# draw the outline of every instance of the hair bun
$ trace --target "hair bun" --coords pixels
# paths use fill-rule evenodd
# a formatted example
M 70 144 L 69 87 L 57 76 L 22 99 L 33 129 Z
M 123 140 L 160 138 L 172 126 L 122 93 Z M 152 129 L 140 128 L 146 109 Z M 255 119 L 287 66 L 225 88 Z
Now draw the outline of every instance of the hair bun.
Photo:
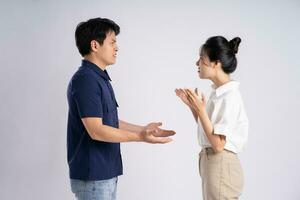
M 233 38 L 233 39 L 229 41 L 229 44 L 235 54 L 238 52 L 238 48 L 241 41 L 241 38 L 237 37 Z

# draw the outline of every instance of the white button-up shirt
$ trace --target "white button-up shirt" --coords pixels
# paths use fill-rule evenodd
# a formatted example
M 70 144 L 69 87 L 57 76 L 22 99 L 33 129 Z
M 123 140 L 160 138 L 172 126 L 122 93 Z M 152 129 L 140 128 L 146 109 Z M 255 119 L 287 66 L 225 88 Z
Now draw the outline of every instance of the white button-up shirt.
M 246 145 L 248 137 L 248 119 L 244 107 L 241 95 L 239 91 L 239 83 L 235 81 L 231 81 L 217 88 L 213 84 L 211 94 L 206 104 L 206 109 L 211 122 L 213 126 L 214 134 L 222 135 L 226 136 L 226 143 L 224 148 L 228 150 L 233 152 L 238 153 L 243 151 Z M 198 137 L 199 143 L 202 148 L 207 147 L 211 147 L 211 145 L 205 134 L 200 121 L 198 117 Z

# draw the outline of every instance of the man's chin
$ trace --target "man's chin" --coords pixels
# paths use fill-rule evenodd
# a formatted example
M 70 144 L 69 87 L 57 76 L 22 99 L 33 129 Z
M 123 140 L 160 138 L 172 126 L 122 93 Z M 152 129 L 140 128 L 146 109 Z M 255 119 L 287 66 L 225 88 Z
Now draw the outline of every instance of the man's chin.
M 116 63 L 116 59 L 113 59 L 111 63 L 114 64 Z
M 112 65 L 116 63 L 116 61 L 112 61 L 108 64 L 111 65 Z

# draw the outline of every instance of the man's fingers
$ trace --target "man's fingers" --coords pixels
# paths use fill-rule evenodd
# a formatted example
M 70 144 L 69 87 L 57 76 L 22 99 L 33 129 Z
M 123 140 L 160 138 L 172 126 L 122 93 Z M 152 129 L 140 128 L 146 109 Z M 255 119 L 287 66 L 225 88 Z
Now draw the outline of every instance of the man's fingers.
M 154 136 L 159 137 L 167 137 L 172 136 L 176 134 L 176 132 L 172 130 L 166 130 L 160 129 L 158 132 L 153 134 Z
M 157 122 L 156 125 L 158 126 L 162 126 L 162 122 Z
M 151 143 L 167 143 L 172 141 L 172 138 L 168 137 L 173 135 L 176 133 L 173 131 L 166 131 L 166 132 L 162 134 L 158 134 L 160 133 L 156 131 L 158 130 L 146 130 L 147 134 L 146 139 L 147 137 L 146 142 Z
M 176 132 L 172 130 L 162 130 L 162 137 L 167 137 L 172 136 L 176 134 Z
M 163 137 L 153 137 L 152 142 L 153 143 L 161 144 L 168 143 L 174 140 L 171 139 L 173 138 Z
M 161 145 L 162 144 L 171 142 L 174 140 L 171 138 L 160 138 Z
M 151 122 L 151 127 L 149 128 L 155 128 L 155 131 L 158 127 L 159 129 L 159 126 L 162 126 L 162 122 L 153 122 L 152 124 Z
M 157 127 L 162 126 L 162 122 L 152 122 L 147 125 L 149 129 L 154 128 L 159 128 Z

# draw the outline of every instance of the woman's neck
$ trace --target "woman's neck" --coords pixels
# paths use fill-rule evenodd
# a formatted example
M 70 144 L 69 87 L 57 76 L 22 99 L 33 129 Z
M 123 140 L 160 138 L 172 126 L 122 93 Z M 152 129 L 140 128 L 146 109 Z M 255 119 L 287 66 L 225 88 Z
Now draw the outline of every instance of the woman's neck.
M 217 88 L 231 81 L 230 77 L 229 75 L 224 73 L 225 74 L 220 74 L 217 76 L 211 79 L 211 81 L 215 84 L 216 88 Z

